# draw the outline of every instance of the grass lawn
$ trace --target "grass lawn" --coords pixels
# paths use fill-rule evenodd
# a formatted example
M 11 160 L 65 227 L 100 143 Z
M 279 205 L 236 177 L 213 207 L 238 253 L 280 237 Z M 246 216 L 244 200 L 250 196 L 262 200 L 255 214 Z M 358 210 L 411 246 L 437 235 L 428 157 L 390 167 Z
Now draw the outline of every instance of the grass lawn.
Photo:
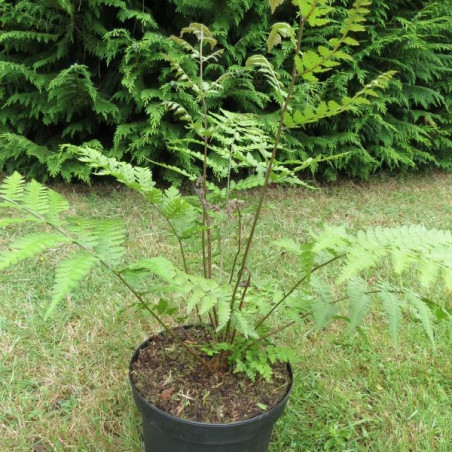
M 101 270 L 92 272 L 78 291 L 61 304 L 52 318 L 44 322 L 53 272 L 48 263 L 59 259 L 58 253 L 49 252 L 0 275 L 0 451 L 140 451 L 140 418 L 133 405 L 127 377 L 128 360 L 137 345 L 157 329 L 143 312 L 129 308 L 132 298 Z M 374 311 L 363 328 L 363 336 L 346 337 L 341 323 L 335 323 L 322 333 L 317 333 L 309 321 L 302 331 L 288 331 L 281 339 L 297 346 L 302 358 L 296 365 L 294 391 L 284 416 L 278 423 L 270 450 L 274 452 L 335 450 L 344 451 L 450 451 L 452 442 L 451 355 L 452 335 L 446 324 L 437 325 L 437 351 L 433 351 L 420 325 L 409 312 L 405 313 L 398 355 L 394 352 L 383 314 Z M 343 183 L 317 191 L 270 189 L 267 213 L 259 228 L 252 266 L 256 279 L 290 277 L 290 263 L 274 266 L 280 252 L 270 242 L 290 235 L 301 240 L 323 223 L 344 223 L 352 229 L 403 224 L 422 224 L 429 228 L 449 229 L 452 223 L 451 175 L 439 173 L 396 179 L 380 178 L 368 183 Z M 140 197 L 113 184 L 94 188 L 57 186 L 71 201 L 73 214 L 124 219 L 130 237 L 129 254 L 138 257 L 162 254 L 176 257 L 177 245 L 166 240 L 167 234 L 162 223 Z M 0 250 L 15 236 L 14 229 L 0 229 Z M 435 287 L 429 295 L 450 304 L 450 295 Z

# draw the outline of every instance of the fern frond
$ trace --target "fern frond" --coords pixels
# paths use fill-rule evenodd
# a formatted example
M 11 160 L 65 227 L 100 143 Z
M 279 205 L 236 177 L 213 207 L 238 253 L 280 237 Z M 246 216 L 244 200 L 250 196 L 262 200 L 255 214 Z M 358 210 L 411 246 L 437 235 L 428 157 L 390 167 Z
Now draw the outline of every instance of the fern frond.
M 242 311 L 234 310 L 231 316 L 231 325 L 241 334 L 246 338 L 252 337 L 253 338 L 258 338 L 259 336 L 252 325 L 247 319 Z
M 72 256 L 60 262 L 56 270 L 55 281 L 52 290 L 52 301 L 45 315 L 45 320 L 49 317 L 64 298 L 68 294 L 76 287 L 81 280 L 83 280 L 92 268 L 98 261 L 97 257 L 92 254 L 86 253 L 77 253 Z
M 124 253 L 125 230 L 122 222 L 115 220 L 94 220 L 93 225 L 94 242 L 93 251 L 98 257 L 112 266 L 118 265 Z
M 160 256 L 152 258 L 143 259 L 120 269 L 118 273 L 124 274 L 126 277 L 128 274 L 139 273 L 150 273 L 155 275 L 167 282 L 172 282 L 175 275 L 175 269 L 173 265 L 170 261 Z
M 216 308 L 217 308 L 218 322 L 217 331 L 221 331 L 227 324 L 229 321 L 231 317 L 231 313 L 230 304 L 229 300 L 224 298 L 220 298 L 217 303 Z
M 0 186 L 0 195 L 5 198 L 10 199 L 14 201 L 20 201 L 23 195 L 24 190 L 25 186 L 25 178 L 21 176 L 18 172 L 14 172 L 11 176 L 6 177 Z
M 0 271 L 4 270 L 11 266 L 16 264 L 21 261 L 34 256 L 50 248 L 57 247 L 65 243 L 71 243 L 72 239 L 59 234 L 55 234 L 42 232 L 37 232 L 21 237 L 9 245 L 7 250 L 0 253 Z
M 321 284 L 316 281 L 314 285 L 317 294 L 316 298 L 312 301 L 311 306 L 311 311 L 317 327 L 317 330 L 320 331 L 326 327 L 332 320 L 337 313 L 337 309 L 335 305 L 331 304 L 332 300 L 332 296 L 331 292 L 329 288 Z
M 47 212 L 49 207 L 48 200 L 48 189 L 43 185 L 33 180 L 26 185 L 23 200 L 23 206 L 39 214 L 39 215 L 43 215 Z
M 268 2 L 270 6 L 272 14 L 275 12 L 276 8 L 285 2 L 285 0 L 268 0 Z
M 349 321 L 348 332 L 350 333 L 354 331 L 358 325 L 360 325 L 363 319 L 369 311 L 372 303 L 371 297 L 367 294 L 366 295 L 367 286 L 366 282 L 361 279 L 356 278 L 356 279 L 351 280 L 348 286 L 349 306 Z
M 394 294 L 390 292 L 382 292 L 378 294 L 381 301 L 385 310 L 388 323 L 389 330 L 391 335 L 394 347 L 397 351 L 398 346 L 398 342 L 402 319 L 401 308 L 401 302 L 399 298 Z
M 30 216 L 26 216 L 28 217 L 18 218 L 0 218 L 0 227 L 5 227 L 10 225 L 23 223 L 27 222 L 38 223 L 44 223 L 44 221 L 37 218 Z M 0 208 L 2 207 L 0 204 Z
M 326 250 L 336 255 L 346 254 L 345 264 L 341 269 L 338 282 L 342 282 L 351 279 L 366 269 L 373 268 L 382 263 L 383 259 L 390 258 L 393 264 L 394 270 L 398 273 L 405 271 L 410 267 L 417 266 L 420 279 L 426 286 L 430 286 L 442 277 L 447 285 L 447 280 L 443 278 L 447 272 L 442 270 L 452 268 L 452 233 L 448 231 L 428 229 L 422 226 L 411 225 L 392 228 L 377 228 L 364 231 L 359 231 L 355 234 L 350 233 L 341 227 L 327 227 L 318 237 L 313 251 L 318 253 Z
M 98 175 L 109 175 L 114 177 L 120 182 L 132 189 L 142 193 L 146 196 L 154 195 L 159 190 L 155 188 L 155 183 L 152 176 L 152 172 L 148 168 L 131 166 L 131 164 L 119 161 L 113 158 L 108 158 L 97 150 L 87 146 L 79 147 L 71 146 L 67 145 L 66 148 L 71 148 L 76 154 L 80 155 L 79 160 L 86 163 L 91 167 L 98 170 Z
M 418 295 L 408 291 L 406 295 L 408 300 L 413 306 L 428 338 L 430 339 L 433 349 L 435 346 L 435 341 L 433 321 L 433 315 L 431 310 L 426 302 L 420 297 Z
M 45 218 L 50 222 L 56 225 L 60 222 L 59 215 L 60 213 L 65 211 L 69 209 L 69 204 L 65 197 L 58 193 L 52 190 L 48 190 L 47 197 L 48 204 L 47 207 L 48 207 L 45 213 Z
M 278 73 L 275 70 L 272 64 L 268 60 L 267 58 L 262 55 L 255 55 L 248 58 L 245 65 L 246 67 L 250 67 L 254 66 L 258 68 L 258 71 L 262 73 L 267 80 L 270 86 L 274 89 L 278 99 L 281 103 L 285 99 L 286 93 L 284 89 L 284 85 L 280 82 Z

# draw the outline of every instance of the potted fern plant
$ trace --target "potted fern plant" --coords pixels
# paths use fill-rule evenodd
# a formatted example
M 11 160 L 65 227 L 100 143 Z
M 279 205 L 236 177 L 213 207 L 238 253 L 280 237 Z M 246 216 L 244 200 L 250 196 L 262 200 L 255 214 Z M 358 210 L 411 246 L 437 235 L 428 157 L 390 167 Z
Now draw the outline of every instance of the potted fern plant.
M 264 287 L 254 287 L 250 259 L 269 184 L 278 183 L 307 185 L 296 176 L 298 172 L 320 161 L 277 161 L 287 130 L 350 110 L 357 110 L 386 85 L 394 73 L 383 74 L 354 95 L 313 105 L 301 101 L 308 86 L 342 60 L 351 58 L 345 49 L 359 43 L 349 35 L 362 29 L 369 1 L 356 0 L 340 29 L 340 36 L 313 50 L 300 52 L 305 27 L 326 25 L 331 10 L 326 0 L 293 0 L 298 12 L 298 24 L 274 23 L 267 42 L 269 52 L 285 39 L 293 51 L 287 80 L 282 80 L 264 55 L 250 56 L 245 68 L 233 68 L 211 80 L 206 77 L 207 68 L 211 74 L 222 52 L 209 28 L 196 22 L 183 29 L 181 36 L 170 39 L 183 50 L 180 59 L 163 54 L 177 78 L 171 88 L 179 90 L 181 99 L 189 99 L 190 108 L 174 101 L 160 106 L 186 123 L 188 136 L 167 143 L 172 151 L 201 162 L 201 173 L 158 163 L 192 181 L 194 194 L 184 196 L 176 187 L 158 188 L 149 169 L 114 160 L 91 147 L 66 146 L 101 175 L 109 175 L 133 190 L 139 191 L 164 219 L 181 254 L 177 264 L 160 255 L 124 265 L 125 233 L 122 222 L 74 218 L 66 214 L 69 206 L 64 197 L 35 181 L 27 182 L 16 172 L 0 185 L 0 208 L 8 213 L 12 208 L 18 215 L 7 215 L 0 220 L 2 226 L 25 222 L 36 224 L 41 230 L 19 238 L 0 254 L 0 271 L 50 248 L 67 246 L 70 253 L 57 267 L 51 302 L 46 315 L 50 316 L 60 303 L 97 264 L 105 267 L 134 297 L 139 307 L 147 311 L 159 329 L 137 349 L 130 362 L 130 376 L 134 397 L 143 417 L 145 451 L 266 451 L 274 424 L 284 409 L 292 384 L 292 371 L 288 364 L 298 353 L 273 341 L 283 330 L 300 327 L 309 315 L 320 330 L 336 317 L 336 304 L 348 300 L 348 331 L 355 331 L 378 297 L 387 316 L 392 337 L 397 343 L 402 303 L 409 303 L 418 315 L 433 342 L 433 313 L 442 308 L 406 287 L 386 280 L 371 284 L 367 274 L 385 260 L 391 260 L 395 274 L 401 274 L 416 265 L 425 287 L 439 280 L 452 281 L 450 255 L 451 233 L 417 226 L 368 230 L 354 234 L 341 227 L 326 227 L 308 243 L 298 243 L 292 237 L 274 244 L 298 259 L 297 277 L 284 286 L 284 281 Z M 269 132 L 257 115 L 223 111 L 212 113 L 208 101 L 225 88 L 229 77 L 243 77 L 244 86 L 248 86 L 256 70 L 269 82 L 277 118 Z M 344 288 L 344 296 L 334 299 L 332 291 L 317 275 L 328 265 L 337 265 L 337 284 Z M 236 195 L 240 189 L 258 187 L 256 204 L 250 211 Z M 221 233 L 222 225 L 236 220 L 233 248 Z M 190 76 L 184 68 L 183 51 L 197 68 L 197 77 Z M 254 173 L 237 181 L 232 176 L 252 168 Z M 269 0 L 273 12 L 284 0 Z

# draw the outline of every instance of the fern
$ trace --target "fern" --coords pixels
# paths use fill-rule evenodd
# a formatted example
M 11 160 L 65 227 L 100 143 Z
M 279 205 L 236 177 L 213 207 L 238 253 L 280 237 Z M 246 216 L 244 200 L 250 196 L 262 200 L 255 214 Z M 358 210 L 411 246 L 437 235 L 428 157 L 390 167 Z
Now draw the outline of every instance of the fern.
M 332 169 L 343 158 L 348 163 L 358 156 L 376 165 L 379 156 L 368 153 L 360 137 L 365 128 L 388 131 L 374 149 L 384 160 L 406 165 L 414 164 L 409 145 L 430 146 L 433 124 L 423 129 L 390 111 L 387 99 L 381 99 L 384 88 L 398 107 L 407 106 L 394 89 L 401 88 L 392 71 L 367 73 L 354 54 L 370 2 L 357 0 L 349 11 L 324 0 L 292 1 L 300 13 L 298 24 L 280 21 L 266 35 L 261 29 L 238 32 L 249 11 L 268 17 L 261 2 L 237 0 L 221 4 L 221 19 L 215 9 L 221 2 L 177 1 L 178 11 L 184 15 L 196 8 L 215 19 L 212 28 L 194 21 L 177 38 L 163 39 L 149 8 L 140 9 L 134 0 L 87 0 L 82 11 L 75 12 L 73 1 L 67 1 L 64 8 L 49 11 L 59 17 L 44 31 L 41 25 L 25 37 L 10 29 L 0 38 L 8 45 L 0 52 L 8 61 L 0 67 L 0 78 L 7 83 L 0 93 L 0 121 L 5 145 L 4 164 L 17 157 L 21 166 L 32 156 L 53 175 L 88 177 L 89 172 L 113 178 L 143 195 L 163 218 L 180 250 L 182 270 L 163 258 L 153 257 L 120 268 L 124 251 L 125 232 L 121 222 L 69 217 L 67 200 L 35 181 L 27 183 L 15 173 L 0 186 L 0 207 L 17 209 L 21 221 L 35 220 L 44 231 L 18 239 L 0 255 L 0 270 L 55 246 L 70 245 L 70 256 L 58 265 L 48 316 L 96 264 L 102 264 L 122 283 L 165 331 L 171 332 L 160 315 L 174 313 L 176 303 L 185 306 L 184 314 L 208 317 L 217 341 L 207 350 L 254 379 L 259 374 L 268 379 L 275 359 L 286 360 L 292 355 L 283 348 L 262 346 L 268 338 L 311 315 L 319 331 L 337 317 L 339 300 L 312 274 L 340 260 L 336 293 L 346 281 L 349 304 L 348 332 L 356 330 L 372 307 L 372 294 L 379 294 L 396 347 L 405 300 L 422 324 L 428 336 L 433 341 L 432 303 L 403 287 L 395 288 L 383 282 L 367 289 L 366 272 L 389 262 L 397 275 L 416 269 L 421 284 L 428 287 L 442 280 L 447 284 L 452 271 L 450 259 L 451 233 L 418 227 L 378 228 L 352 233 L 342 228 L 327 228 L 310 243 L 299 246 L 293 241 L 279 241 L 279 245 L 298 257 L 297 280 L 289 289 L 280 287 L 279 281 L 270 281 L 263 290 L 252 286 L 249 254 L 269 183 L 307 185 L 298 178 L 299 171 L 316 171 L 326 162 Z M 150 169 L 118 160 L 126 154 L 138 162 L 152 162 L 173 179 L 183 176 L 194 182 L 194 196 L 183 196 L 177 188 L 159 189 Z M 221 248 L 224 233 L 215 222 L 236 215 L 238 219 L 237 248 L 231 268 L 224 269 Z M 234 192 L 262 185 L 248 237 L 243 236 L 247 221 Z M 71 64 L 73 29 L 62 36 L 65 20 L 72 22 L 83 16 L 83 51 Z M 443 98 L 425 88 L 412 95 L 421 115 L 426 106 L 442 107 Z M 61 137 L 52 137 L 40 127 L 28 128 L 29 112 L 52 129 L 61 129 L 62 136 L 71 136 L 75 144 L 62 145 Z M 354 114 L 355 125 L 339 134 L 327 125 L 341 113 Z M 23 32 L 29 31 L 38 11 L 26 0 L 18 5 L 25 13 Z M 285 308 L 289 322 L 273 330 L 266 320 L 279 308 Z M 27 65 L 14 63 L 16 52 L 27 51 L 30 41 L 34 47 Z M 326 127 L 332 137 L 309 138 L 311 127 Z M 356 69 L 356 76 L 338 71 L 339 62 Z M 270 1 L 266 9 L 284 11 L 284 2 Z M 2 7 L 15 28 L 13 5 Z M 231 30 L 237 30 L 238 48 L 231 50 Z M 43 47 L 47 42 L 55 42 L 56 54 Z M 396 146 L 390 136 L 399 131 L 402 136 Z M 271 56 L 257 54 L 265 44 Z M 108 11 L 111 23 L 104 22 L 102 12 Z M 302 45 L 302 31 L 312 32 Z M 338 145 L 347 148 L 339 155 L 334 155 Z M 182 343 L 205 366 L 205 361 Z M 422 151 L 411 149 L 419 160 Z M 91 60 L 98 60 L 97 74 Z M 17 86 L 16 74 L 25 87 Z M 134 29 L 124 28 L 131 20 Z M 201 265 L 193 264 L 199 254 Z M 224 19 L 235 18 L 229 25 Z
M 423 326 L 425 333 L 432 343 L 432 347 L 435 347 L 435 340 L 434 331 L 433 316 L 432 312 L 425 300 L 424 300 L 415 294 L 411 293 L 408 293 L 407 296 L 410 303 L 414 308 L 417 315 Z
M 119 272 L 128 275 L 135 273 L 151 273 L 156 275 L 160 278 L 167 282 L 171 282 L 174 276 L 174 268 L 172 264 L 166 259 L 162 257 L 156 257 L 154 258 L 144 259 L 136 262 L 120 269 Z
M 94 224 L 94 234 L 96 237 L 95 243 L 93 247 L 93 251 L 98 257 L 112 266 L 118 266 L 124 253 L 125 230 L 122 223 L 115 220 L 97 220 Z
M 314 288 L 317 293 L 316 297 L 311 304 L 312 314 L 317 327 L 317 330 L 320 331 L 326 327 L 333 319 L 337 312 L 337 307 L 332 304 L 332 295 L 330 290 L 328 287 L 324 287 L 317 283 Z
M 235 310 L 232 314 L 231 318 L 231 322 L 235 329 L 246 338 L 253 337 L 259 337 L 257 333 L 244 314 L 244 313 L 239 310 Z
M 67 294 L 71 292 L 77 287 L 79 282 L 84 279 L 91 269 L 97 262 L 96 256 L 88 253 L 76 253 L 76 254 L 60 262 L 56 270 L 54 285 L 52 289 L 52 300 L 44 318 L 48 318 L 53 312 L 57 306 L 64 298 Z
M 310 304 L 310 311 L 319 330 L 323 328 L 335 317 L 337 310 L 336 304 L 343 300 L 348 300 L 348 333 L 352 332 L 362 323 L 372 307 L 375 296 L 379 297 L 388 320 L 389 330 L 395 347 L 397 348 L 402 315 L 402 306 L 410 307 L 420 321 L 428 338 L 434 343 L 433 322 L 435 310 L 439 310 L 438 320 L 443 318 L 443 308 L 403 286 L 397 286 L 380 280 L 373 285 L 363 279 L 369 269 L 383 268 L 391 262 L 395 275 L 415 269 L 418 273 L 419 284 L 429 287 L 442 281 L 448 288 L 450 284 L 452 238 L 450 231 L 428 230 L 421 226 L 402 226 L 395 228 L 378 228 L 350 233 L 343 227 L 327 227 L 320 233 L 315 235 L 314 243 L 300 245 L 292 240 L 285 239 L 277 241 L 277 245 L 301 258 L 304 266 L 300 268 L 302 276 L 287 295 L 282 296 L 276 307 L 284 303 L 292 307 L 288 296 L 292 294 L 303 299 Z M 330 289 L 317 278 L 312 278 L 312 274 L 326 265 L 339 260 L 343 262 L 337 272 L 336 284 L 338 288 L 342 282 L 348 281 L 346 296 L 333 300 Z M 294 292 L 302 285 L 306 288 L 302 292 Z M 315 297 L 311 301 L 310 290 L 314 291 Z
M 349 333 L 355 330 L 357 326 L 361 324 L 364 318 L 370 309 L 372 300 L 370 296 L 366 293 L 367 289 L 367 285 L 362 279 L 357 279 L 350 281 L 348 289 L 349 303 L 349 322 L 348 331 Z
M 394 346 L 397 350 L 398 346 L 398 342 L 402 319 L 401 308 L 401 304 L 400 300 L 397 296 L 390 292 L 383 292 L 379 294 L 380 298 L 387 317 L 388 325 Z
M 3 251 L 0 255 L 0 270 L 4 270 L 11 266 L 16 264 L 21 261 L 34 256 L 48 249 L 53 248 L 65 243 L 70 243 L 71 239 L 58 234 L 42 233 L 38 232 L 21 237 L 11 244 L 9 245 L 8 250 Z
M 418 264 L 419 275 L 425 286 L 429 286 L 441 279 L 448 285 L 448 278 L 452 265 L 450 257 L 450 249 L 452 245 L 452 236 L 450 231 L 428 230 L 422 226 L 404 226 L 396 228 L 377 228 L 359 232 L 355 235 L 347 233 L 344 228 L 327 228 L 316 237 L 315 252 L 329 251 L 336 255 L 346 255 L 345 262 L 338 278 L 339 282 L 352 278 L 366 269 L 373 268 L 381 263 L 383 259 L 391 258 L 394 271 L 400 274 L 407 269 L 408 264 Z M 422 276 L 426 271 L 429 276 Z
M 52 291 L 52 300 L 45 317 L 47 318 L 68 293 L 75 289 L 80 281 L 84 279 L 94 265 L 101 263 L 112 269 L 120 263 L 124 250 L 125 233 L 122 223 L 117 221 L 74 219 L 63 214 L 68 210 L 69 205 L 66 199 L 61 195 L 35 181 L 26 183 L 22 177 L 16 173 L 6 178 L 0 186 L 0 209 L 16 209 L 19 213 L 17 217 L 2 219 L 0 225 L 16 224 L 23 222 L 32 222 L 38 225 L 50 227 L 51 231 L 47 229 L 20 237 L 8 245 L 6 249 L 0 253 L 0 272 L 24 260 L 35 256 L 49 249 L 58 249 L 64 246 L 78 247 L 78 251 L 72 252 L 70 257 L 60 262 L 56 270 L 55 282 Z
M 22 198 L 25 184 L 25 180 L 19 173 L 15 172 L 15 173 L 8 177 L 4 180 L 0 187 L 0 195 L 13 201 L 18 201 Z

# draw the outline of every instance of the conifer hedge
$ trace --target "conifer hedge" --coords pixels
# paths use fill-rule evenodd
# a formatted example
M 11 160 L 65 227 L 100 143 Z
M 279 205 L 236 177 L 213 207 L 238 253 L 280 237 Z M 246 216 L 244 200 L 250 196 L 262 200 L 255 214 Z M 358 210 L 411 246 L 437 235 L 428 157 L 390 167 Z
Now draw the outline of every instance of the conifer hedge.
M 175 33 L 192 21 L 206 23 L 226 50 L 223 58 L 209 69 L 217 75 L 231 66 L 239 76 L 230 80 L 226 94 L 209 99 L 212 107 L 259 112 L 263 110 L 262 120 L 271 128 L 274 105 L 271 91 L 264 82 L 244 73 L 242 66 L 247 56 L 263 50 L 270 21 L 289 19 L 293 13 L 290 2 L 278 10 L 278 17 L 271 18 L 267 1 L 256 0 L 0 0 L 0 170 L 18 171 L 40 179 L 58 175 L 69 181 L 73 176 L 87 180 L 90 170 L 76 160 L 64 143 L 79 145 L 86 143 L 110 155 L 143 163 L 147 158 L 171 163 L 177 157 L 166 149 L 164 140 L 185 134 L 185 129 L 162 105 L 162 101 L 178 101 L 189 108 L 193 100 L 172 83 L 166 54 L 184 63 L 187 71 L 193 70 L 178 47 L 162 38 Z M 359 116 L 348 113 L 291 134 L 285 146 L 293 157 L 303 157 L 351 151 L 346 157 L 318 168 L 319 175 L 330 180 L 342 175 L 365 178 L 381 168 L 403 170 L 430 165 L 451 169 L 451 45 L 451 0 L 426 1 L 374 0 L 366 31 L 359 36 L 360 45 L 350 60 L 321 80 L 298 93 L 300 104 L 357 91 L 361 85 L 385 70 L 395 69 L 400 72 L 387 91 L 372 105 L 364 108 Z M 333 0 L 336 23 L 310 30 L 308 44 L 318 45 L 335 34 L 349 0 Z M 282 77 L 286 76 L 287 57 L 284 46 L 273 54 L 272 62 Z

